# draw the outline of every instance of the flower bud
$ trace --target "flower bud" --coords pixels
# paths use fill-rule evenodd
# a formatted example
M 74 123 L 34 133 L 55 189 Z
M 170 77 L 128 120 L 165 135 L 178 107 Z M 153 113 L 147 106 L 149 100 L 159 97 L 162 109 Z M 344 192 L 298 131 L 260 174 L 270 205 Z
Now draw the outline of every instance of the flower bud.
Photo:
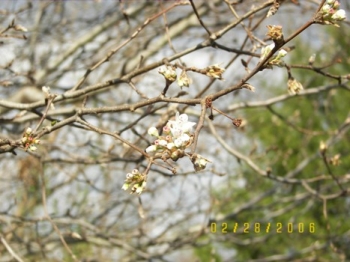
M 188 115 L 186 114 L 182 114 L 178 116 L 178 122 L 182 122 L 180 123 L 184 122 L 187 122 L 188 120 Z
M 273 43 L 264 47 L 262 47 L 261 52 L 260 61 L 264 60 L 266 56 L 270 53 L 275 46 L 275 44 Z
M 132 184 L 128 183 L 124 183 L 122 187 L 123 190 L 127 190 L 130 186 Z
M 336 155 L 330 158 L 329 160 L 330 164 L 334 166 L 338 166 L 341 162 L 340 157 L 341 155 L 340 154 L 336 154 Z
M 158 141 L 158 145 L 164 147 L 168 146 L 167 145 L 167 141 L 163 139 L 159 140 Z
M 18 31 L 27 32 L 28 31 L 27 28 L 23 27 L 25 26 L 19 25 L 15 25 L 14 28 L 17 32 Z
M 277 55 L 276 59 L 279 60 L 285 56 L 286 56 L 287 52 L 286 50 L 282 49 L 280 50 L 279 51 Z
M 321 11 L 324 15 L 328 15 L 330 13 L 331 9 L 332 9 L 330 5 L 326 4 L 327 5 L 323 5 L 323 6 L 321 10 Z
M 196 171 L 200 171 L 205 169 L 208 162 L 211 162 L 200 155 L 194 155 L 191 159 L 191 160 Z
M 43 93 L 45 94 L 46 98 L 49 98 L 50 94 L 50 87 L 43 86 L 42 89 Z
M 267 26 L 268 30 L 267 36 L 269 36 L 273 41 L 278 43 L 283 42 L 283 39 L 282 26 L 274 25 L 269 25 Z
M 255 92 L 255 87 L 247 83 L 246 83 L 241 86 L 253 92 Z
M 168 134 L 169 134 L 171 130 L 169 126 L 167 125 L 163 127 L 163 133 L 167 135 Z
M 158 70 L 159 73 L 163 75 L 166 79 L 167 80 L 172 83 L 173 82 L 176 80 L 177 76 L 175 68 L 170 66 L 168 66 L 165 68 L 163 67 Z
M 140 183 L 142 184 L 137 184 L 137 188 L 135 192 L 138 194 L 141 194 L 145 188 L 147 183 L 145 182 L 147 181 L 143 181 L 143 182 Z
M 321 141 L 320 144 L 319 149 L 322 154 L 324 154 L 326 152 L 327 148 L 327 146 L 325 142 L 323 141 Z
M 146 148 L 146 153 L 153 153 L 157 150 L 157 146 L 156 145 L 152 145 Z
M 309 65 L 313 65 L 315 61 L 316 57 L 316 54 L 312 54 L 310 57 L 308 63 L 309 61 Z
M 148 130 L 148 134 L 155 137 L 159 137 L 159 133 L 156 127 L 150 127 Z
M 344 10 L 342 9 L 341 9 L 337 11 L 331 16 L 331 20 L 332 19 L 336 21 L 341 21 L 346 19 L 346 14 Z
M 206 74 L 207 76 L 222 80 L 222 74 L 225 70 L 225 69 L 220 67 L 216 64 L 211 66 L 210 65 L 207 69 L 206 67 Z
M 181 74 L 180 75 L 180 76 L 177 81 L 179 86 L 181 87 L 186 86 L 184 87 L 189 87 L 189 86 L 192 82 L 192 81 L 188 76 L 185 70 L 183 70 Z
M 167 146 L 168 149 L 170 150 L 174 148 L 175 146 L 175 144 L 173 143 L 168 143 Z
M 338 1 L 334 1 L 333 5 L 333 9 L 338 10 L 340 6 L 340 2 Z
M 289 78 L 287 83 L 288 87 L 288 90 L 290 94 L 298 94 L 301 90 L 302 92 L 303 88 L 302 84 L 293 78 L 291 76 L 290 80 Z
M 29 148 L 30 151 L 34 151 L 37 150 L 37 147 L 33 145 L 30 145 Z
M 81 235 L 76 232 L 72 232 L 71 235 L 71 236 L 73 239 L 77 239 L 82 240 L 83 238 Z
M 180 148 L 182 145 L 183 144 L 183 140 L 180 138 L 182 137 L 178 138 L 174 141 L 174 145 L 178 148 Z
M 181 138 L 183 144 L 188 142 L 190 140 L 190 136 L 189 135 L 184 133 L 185 134 L 182 134 L 180 138 Z
M 183 157 L 184 156 L 184 152 L 181 150 L 177 150 L 173 152 L 172 153 L 170 157 L 173 161 L 177 161 L 178 159 Z

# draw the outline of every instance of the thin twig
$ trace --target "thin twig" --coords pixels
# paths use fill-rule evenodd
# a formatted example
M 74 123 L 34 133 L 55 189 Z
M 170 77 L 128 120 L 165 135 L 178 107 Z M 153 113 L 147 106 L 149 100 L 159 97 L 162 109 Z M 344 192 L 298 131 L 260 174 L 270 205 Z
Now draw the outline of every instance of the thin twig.
M 193 0 L 190 0 L 191 5 L 199 22 L 200 22 L 201 26 L 205 29 L 209 36 L 213 35 L 212 34 L 208 28 L 206 27 L 204 23 L 200 17 L 200 16 L 193 2 Z
M 51 95 L 47 100 L 47 105 L 45 110 L 40 120 L 37 125 L 33 131 L 34 134 L 39 128 L 43 122 L 46 117 L 52 103 L 56 96 L 55 95 Z
M 19 262 L 23 262 L 23 261 L 13 250 L 7 242 L 3 236 L 1 236 L 0 239 L 2 243 L 5 247 L 7 250 L 15 260 Z
M 125 144 L 126 144 L 135 150 L 139 152 L 139 153 L 147 158 L 150 158 L 148 154 L 143 150 L 132 143 L 124 139 L 118 135 L 114 133 L 109 132 L 94 126 L 82 119 L 83 118 L 78 117 L 77 120 L 77 122 L 82 124 L 99 133 L 100 134 L 105 134 L 115 138 Z
M 200 131 L 203 126 L 206 113 L 206 108 L 207 110 L 206 103 L 207 98 L 203 98 L 201 102 L 201 114 L 195 131 L 194 136 L 193 143 L 191 147 L 191 154 L 193 154 L 195 152 L 197 145 Z
M 69 246 L 67 244 L 64 238 L 59 229 L 53 221 L 50 216 L 47 208 L 46 195 L 46 185 L 44 176 L 43 171 L 39 173 L 41 174 L 40 175 L 42 184 L 41 188 L 42 192 L 42 198 L 43 206 L 46 218 L 51 224 L 58 235 L 63 245 L 67 251 L 71 256 L 74 261 L 78 262 L 77 258 L 76 257 L 73 253 Z
M 342 192 L 346 192 L 346 191 L 335 176 L 332 171 L 328 162 L 326 154 L 326 150 L 322 150 L 321 153 L 322 159 L 325 165 L 328 172 L 333 179 L 339 187 L 340 188 Z

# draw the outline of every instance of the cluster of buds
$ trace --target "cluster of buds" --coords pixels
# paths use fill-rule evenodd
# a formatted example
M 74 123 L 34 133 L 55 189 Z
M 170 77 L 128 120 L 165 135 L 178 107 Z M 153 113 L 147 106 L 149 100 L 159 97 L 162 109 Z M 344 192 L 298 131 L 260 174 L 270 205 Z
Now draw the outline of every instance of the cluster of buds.
M 51 88 L 47 86 L 43 86 L 42 89 L 43 93 L 45 94 L 45 98 L 46 100 L 50 100 L 50 107 L 53 111 L 55 108 L 55 107 L 53 103 L 54 98 L 58 95 L 54 94 L 52 94 L 50 89 Z
M 274 54 L 269 60 L 266 64 L 267 69 L 268 68 L 273 68 L 271 67 L 275 65 L 278 66 L 284 66 L 284 61 L 281 59 L 287 55 L 287 51 L 283 49 L 280 49 L 277 54 Z M 275 47 L 275 43 L 272 43 L 272 44 L 265 46 L 262 49 L 261 47 L 261 52 L 260 61 L 263 61 L 270 53 Z
M 158 70 L 159 73 L 163 75 L 166 80 L 168 86 L 172 83 L 177 79 L 177 82 L 180 87 L 188 87 L 192 83 L 192 79 L 187 75 L 187 71 L 191 71 L 195 72 L 217 79 L 223 80 L 222 75 L 224 73 L 225 69 L 216 64 L 214 64 L 203 69 L 199 69 L 194 67 L 188 68 L 181 67 L 182 71 L 178 78 L 176 68 L 180 66 L 176 65 L 169 65 L 162 67 Z
M 163 128 L 162 136 L 160 135 L 156 127 L 149 127 L 148 134 L 156 138 L 152 145 L 146 148 L 146 152 L 155 158 L 159 158 L 165 161 L 169 159 L 176 161 L 184 156 L 188 156 L 193 164 L 193 166 L 196 171 L 200 171 L 206 168 L 207 163 L 210 161 L 198 154 L 193 154 L 185 153 L 185 149 L 191 145 L 193 141 L 193 127 L 197 123 L 188 121 L 188 115 L 177 112 L 174 120 L 169 120 Z M 135 169 L 126 175 L 126 179 L 122 187 L 123 190 L 127 190 L 131 188 L 131 194 L 137 192 L 135 193 L 141 194 L 144 190 L 146 186 L 147 173 L 142 173 Z
M 267 25 L 268 31 L 266 35 L 270 37 L 275 43 L 283 44 L 284 40 L 282 29 L 282 26 L 276 25 Z
M 50 87 L 46 86 L 44 86 L 43 85 L 42 90 L 45 95 L 45 96 L 48 100 L 49 97 L 50 99 L 51 93 Z
M 177 77 L 176 68 L 172 66 L 167 66 L 165 67 L 161 67 L 158 71 L 158 73 L 163 75 L 167 82 L 170 84 L 175 81 Z
M 283 66 L 284 64 L 283 60 L 282 59 L 287 53 L 288 52 L 283 49 L 280 49 L 277 54 L 275 54 L 270 58 L 266 64 L 267 69 L 268 68 L 272 68 L 273 65 L 279 66 Z M 271 44 L 266 46 L 261 49 L 261 52 L 260 61 L 262 61 L 268 56 L 275 46 L 275 44 L 273 43 Z
M 322 155 L 326 153 L 327 149 L 327 144 L 323 141 L 321 141 L 319 147 L 320 152 Z
M 292 77 L 291 76 L 288 80 L 287 84 L 289 93 L 293 95 L 298 93 L 303 90 L 303 87 L 301 83 Z
M 188 114 L 182 114 L 180 115 L 177 111 L 175 120 L 169 120 L 167 124 L 163 128 L 163 132 L 160 137 L 158 130 L 154 127 L 149 128 L 148 134 L 157 138 L 153 143 L 153 144 L 146 149 L 147 153 L 159 158 L 166 160 L 170 158 L 175 161 L 184 156 L 184 150 L 192 144 L 193 137 L 192 130 L 193 126 L 197 123 L 188 121 Z
M 209 160 L 198 154 L 193 154 L 191 157 L 191 161 L 193 164 L 194 168 L 196 171 L 200 171 L 205 169 L 208 162 L 210 162 Z
M 340 2 L 336 0 L 327 0 L 326 2 L 321 9 L 319 13 L 321 17 L 322 18 L 316 21 L 322 24 L 331 24 L 337 26 L 336 22 L 345 20 L 346 18 L 346 14 L 344 10 L 343 9 L 339 9 L 340 5 Z
M 131 186 L 131 194 L 135 193 L 140 194 L 143 192 L 146 186 L 147 175 L 139 172 L 136 168 L 132 172 L 127 174 L 126 177 L 125 184 L 124 182 L 122 189 L 124 190 L 128 190 Z
M 40 140 L 36 139 L 33 134 L 32 129 L 29 127 L 28 127 L 23 135 L 22 139 L 22 143 L 24 147 L 27 150 L 34 151 L 38 148 L 34 145 L 36 145 L 40 143 Z
M 220 67 L 220 66 L 216 64 L 211 66 L 210 66 L 204 69 L 206 71 L 206 75 L 210 77 L 218 79 L 223 80 L 222 75 L 225 70 L 225 69 Z
M 189 78 L 186 71 L 184 70 L 183 70 L 180 75 L 177 81 L 178 85 L 181 87 L 186 86 L 184 87 L 189 87 L 189 86 L 192 82 L 191 78 Z

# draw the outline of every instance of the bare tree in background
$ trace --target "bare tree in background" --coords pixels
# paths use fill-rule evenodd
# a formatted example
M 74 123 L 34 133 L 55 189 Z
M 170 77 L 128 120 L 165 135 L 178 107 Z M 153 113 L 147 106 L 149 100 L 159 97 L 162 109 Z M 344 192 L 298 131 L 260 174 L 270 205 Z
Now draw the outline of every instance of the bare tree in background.
M 349 246 L 350 232 L 346 224 L 349 214 L 350 145 L 349 84 L 349 24 L 345 19 L 350 5 L 346 1 L 290 0 L 232 1 L 224 0 L 200 1 L 31 1 L 2 1 L 0 39 L 0 154 L 1 179 L 0 232 L 0 261 L 345 261 L 350 258 Z

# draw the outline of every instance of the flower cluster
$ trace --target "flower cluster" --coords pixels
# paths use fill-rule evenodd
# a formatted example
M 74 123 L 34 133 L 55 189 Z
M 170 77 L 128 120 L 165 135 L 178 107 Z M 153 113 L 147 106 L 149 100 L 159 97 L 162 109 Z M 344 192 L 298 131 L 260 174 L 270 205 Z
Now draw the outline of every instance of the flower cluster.
M 192 134 L 192 128 L 197 123 L 188 121 L 188 114 L 182 114 L 180 115 L 177 111 L 175 120 L 169 120 L 167 124 L 163 128 L 163 132 L 160 137 L 158 130 L 154 127 L 149 128 L 148 134 L 157 138 L 153 143 L 153 145 L 149 146 L 146 150 L 147 153 L 165 160 L 170 158 L 175 161 L 184 156 L 184 149 L 185 149 L 192 144 L 193 135 Z
M 43 93 L 44 93 L 46 98 L 49 98 L 51 94 L 50 87 L 46 86 L 43 86 L 42 89 Z
M 303 90 L 303 87 L 301 83 L 295 79 L 291 77 L 290 79 L 289 77 L 287 84 L 289 93 L 293 95 L 298 93 Z
M 208 66 L 208 67 L 201 69 L 193 67 L 187 68 L 180 66 L 176 64 L 174 65 L 169 65 L 171 64 L 164 66 L 159 69 L 158 72 L 159 73 L 163 75 L 166 81 L 166 84 L 169 85 L 175 81 L 177 78 L 177 82 L 180 87 L 188 87 L 192 83 L 192 79 L 188 76 L 187 71 L 191 71 L 208 76 L 209 77 L 218 79 L 223 80 L 222 74 L 224 73 L 225 69 L 216 64 Z M 179 66 L 182 70 L 178 78 L 178 76 L 176 70 Z
M 177 77 L 176 68 L 171 66 L 166 66 L 168 67 L 163 67 L 158 70 L 158 73 L 163 75 L 168 82 L 171 83 L 175 81 Z
M 157 138 L 145 151 L 154 158 L 161 159 L 165 161 L 169 159 L 175 161 L 185 156 L 189 157 L 194 167 L 195 171 L 200 171 L 205 169 L 208 162 L 211 162 L 197 153 L 185 153 L 185 149 L 191 145 L 193 140 L 193 127 L 197 123 L 188 121 L 188 115 L 177 112 L 174 120 L 169 120 L 163 128 L 161 136 L 156 127 L 150 127 L 148 130 L 148 134 Z M 127 190 L 131 187 L 131 194 L 137 192 L 135 193 L 141 194 L 144 190 L 146 186 L 147 175 L 148 171 L 142 173 L 137 169 L 134 170 L 126 175 L 126 179 L 122 187 L 123 190 Z M 175 171 L 173 171 L 174 175 Z
M 191 158 L 191 160 L 196 171 L 200 171 L 205 169 L 208 162 L 210 162 L 209 160 L 205 158 L 198 154 L 193 154 Z
M 213 78 L 214 78 L 223 80 L 222 75 L 225 70 L 225 69 L 220 67 L 219 65 L 215 64 L 210 66 L 206 68 L 205 67 L 206 75 Z
M 22 139 L 22 143 L 26 150 L 29 149 L 30 151 L 34 151 L 38 148 L 35 145 L 40 143 L 40 140 L 34 138 L 34 136 L 31 128 L 29 127 L 28 127 L 23 135 Z
M 127 174 L 126 177 L 125 184 L 124 182 L 122 189 L 124 190 L 128 190 L 131 186 L 131 194 L 137 192 L 135 193 L 141 194 L 144 190 L 146 186 L 147 175 L 139 172 L 136 168 L 132 172 Z
M 192 82 L 191 78 L 189 78 L 185 70 L 183 70 L 179 77 L 177 81 L 178 85 L 181 87 L 186 86 L 184 87 L 189 87 L 189 86 Z
M 266 35 L 270 37 L 274 42 L 283 42 L 283 37 L 282 26 L 276 25 L 269 25 L 267 26 L 268 30 L 268 33 Z
M 320 11 L 320 15 L 322 16 L 322 20 L 321 23 L 324 24 L 331 24 L 336 25 L 336 22 L 345 20 L 346 18 L 346 14 L 344 10 L 343 9 L 339 9 L 340 5 L 340 2 L 336 0 L 327 0 L 325 4 L 323 6 Z
M 273 55 L 266 64 L 268 68 L 272 68 L 273 65 L 279 66 L 283 66 L 284 64 L 283 60 L 282 59 L 287 53 L 287 51 L 280 49 L 277 54 Z M 275 44 L 273 43 L 271 44 L 266 46 L 261 49 L 261 52 L 260 61 L 263 61 L 269 54 L 273 49 L 275 46 Z

